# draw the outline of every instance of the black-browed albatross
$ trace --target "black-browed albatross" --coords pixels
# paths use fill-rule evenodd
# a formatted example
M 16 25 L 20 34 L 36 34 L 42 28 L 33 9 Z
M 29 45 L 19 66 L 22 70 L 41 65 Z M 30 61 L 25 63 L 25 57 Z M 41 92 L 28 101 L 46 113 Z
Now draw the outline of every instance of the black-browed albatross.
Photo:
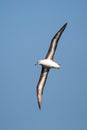
M 45 58 L 46 59 L 40 60 L 34 65 L 37 65 L 38 64 L 42 66 L 41 75 L 40 73 L 40 78 L 37 85 L 37 95 L 38 105 L 41 110 L 42 97 L 44 86 L 45 85 L 49 70 L 51 69 L 49 68 L 54 68 L 59 69 L 60 68 L 60 64 L 57 63 L 53 61 L 54 56 L 55 52 L 55 51 L 57 47 L 58 42 L 62 34 L 66 27 L 67 23 L 65 23 L 62 27 L 55 35 L 51 41 L 51 43 L 49 49 Z

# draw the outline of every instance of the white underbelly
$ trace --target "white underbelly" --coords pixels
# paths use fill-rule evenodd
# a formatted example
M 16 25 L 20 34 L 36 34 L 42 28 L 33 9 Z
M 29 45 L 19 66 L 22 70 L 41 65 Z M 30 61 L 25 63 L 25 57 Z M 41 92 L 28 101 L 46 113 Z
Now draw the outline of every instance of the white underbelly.
M 43 62 L 43 66 L 45 66 L 51 68 L 60 68 L 60 65 L 57 63 L 49 59 L 44 59 Z

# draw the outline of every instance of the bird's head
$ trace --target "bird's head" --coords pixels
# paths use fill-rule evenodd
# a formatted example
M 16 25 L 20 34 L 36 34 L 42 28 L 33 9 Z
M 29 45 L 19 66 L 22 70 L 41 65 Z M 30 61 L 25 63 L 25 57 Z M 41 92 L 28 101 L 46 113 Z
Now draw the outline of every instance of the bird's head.
M 40 60 L 36 62 L 35 67 L 37 65 L 41 65 L 42 61 Z
M 61 68 L 61 65 L 62 64 L 58 63 L 58 68 Z

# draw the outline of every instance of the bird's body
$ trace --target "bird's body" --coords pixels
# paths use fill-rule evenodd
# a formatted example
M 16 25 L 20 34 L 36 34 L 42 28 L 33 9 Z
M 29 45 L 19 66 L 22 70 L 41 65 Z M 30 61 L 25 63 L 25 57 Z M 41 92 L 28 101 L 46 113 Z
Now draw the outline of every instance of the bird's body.
M 51 68 L 56 68 L 56 69 L 60 68 L 60 64 L 57 63 L 50 59 L 42 59 L 44 60 L 39 60 L 38 63 L 39 64 L 50 69 Z
M 58 41 L 60 38 L 62 34 L 66 27 L 67 23 L 65 24 L 64 24 L 62 28 L 56 33 L 51 42 L 50 47 L 45 58 L 46 59 L 40 60 L 36 63 L 42 66 L 42 68 L 40 78 L 37 85 L 37 96 L 38 104 L 39 108 L 41 108 L 42 98 L 43 90 L 45 85 L 49 70 L 52 68 L 60 69 L 58 68 L 60 68 L 60 64 L 57 63 L 53 61 L 54 56 L 56 48 L 57 48 Z

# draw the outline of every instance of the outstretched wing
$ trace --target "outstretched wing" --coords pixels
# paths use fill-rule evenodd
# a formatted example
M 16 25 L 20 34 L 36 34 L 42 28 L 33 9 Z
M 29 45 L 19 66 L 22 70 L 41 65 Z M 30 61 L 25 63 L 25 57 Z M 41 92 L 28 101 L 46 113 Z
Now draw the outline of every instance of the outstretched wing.
M 63 25 L 61 29 L 57 32 L 51 41 L 51 44 L 47 54 L 45 58 L 46 59 L 53 59 L 56 48 L 57 47 L 58 41 L 60 38 L 62 34 L 66 27 L 67 23 Z
M 39 109 L 40 107 L 41 109 L 42 97 L 44 86 L 46 82 L 47 76 L 48 76 L 49 68 L 42 67 L 42 69 L 39 81 L 37 87 L 37 97 Z

